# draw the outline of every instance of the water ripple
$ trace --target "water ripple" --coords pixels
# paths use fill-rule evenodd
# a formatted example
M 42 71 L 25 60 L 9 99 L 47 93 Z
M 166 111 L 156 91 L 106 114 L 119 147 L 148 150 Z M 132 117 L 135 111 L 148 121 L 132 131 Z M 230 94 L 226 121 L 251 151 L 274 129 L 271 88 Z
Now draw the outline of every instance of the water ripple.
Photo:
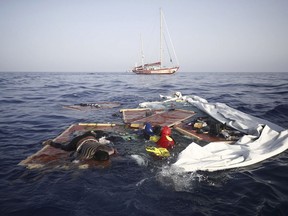
M 0 110 L 0 206 L 2 215 L 153 215 L 288 215 L 288 191 L 287 186 L 288 174 L 288 156 L 286 152 L 250 167 L 213 173 L 201 172 L 182 174 L 173 174 L 166 169 L 166 164 L 161 161 L 150 163 L 149 158 L 144 158 L 147 162 L 145 166 L 139 166 L 129 155 L 134 154 L 147 157 L 141 153 L 144 143 L 131 142 L 123 143 L 114 143 L 121 154 L 112 160 L 111 166 L 105 169 L 100 168 L 81 170 L 72 168 L 68 170 L 47 168 L 32 170 L 16 165 L 22 160 L 40 149 L 42 141 L 56 136 L 71 124 L 78 122 L 105 121 L 113 122 L 122 120 L 114 115 L 119 109 L 101 110 L 86 112 L 64 109 L 62 105 L 67 105 L 84 102 L 95 102 L 106 101 L 121 103 L 121 108 L 136 108 L 140 102 L 158 100 L 158 94 L 171 94 L 176 91 L 180 91 L 184 94 L 194 94 L 205 98 L 212 102 L 221 102 L 247 113 L 266 119 L 288 129 L 288 90 L 288 73 L 243 73 L 239 74 L 227 73 L 179 73 L 172 76 L 139 76 L 128 73 L 1 73 L 0 80 L 1 87 Z

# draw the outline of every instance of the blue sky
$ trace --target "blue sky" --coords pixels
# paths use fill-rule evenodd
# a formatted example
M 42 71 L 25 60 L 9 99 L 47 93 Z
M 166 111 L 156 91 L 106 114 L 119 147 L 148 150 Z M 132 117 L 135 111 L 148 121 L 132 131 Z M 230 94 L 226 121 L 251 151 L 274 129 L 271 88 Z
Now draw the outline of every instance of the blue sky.
M 191 72 L 288 72 L 288 0 L 100 0 L 0 0 L 0 71 L 90 72 L 123 72 L 131 68 L 139 61 L 140 43 L 140 33 L 142 36 L 146 60 L 157 60 L 159 45 L 157 45 L 159 38 L 159 7 L 163 9 L 180 65 L 180 71 Z

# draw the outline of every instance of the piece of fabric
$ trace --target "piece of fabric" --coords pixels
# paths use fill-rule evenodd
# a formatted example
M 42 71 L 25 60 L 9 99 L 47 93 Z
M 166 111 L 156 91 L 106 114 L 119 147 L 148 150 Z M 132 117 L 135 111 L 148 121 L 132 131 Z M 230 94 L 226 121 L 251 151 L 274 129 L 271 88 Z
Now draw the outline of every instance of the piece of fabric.
M 214 171 L 247 166 L 254 164 L 281 153 L 288 149 L 288 130 L 266 120 L 255 117 L 242 112 L 228 106 L 222 103 L 210 103 L 206 100 L 197 96 L 182 96 L 182 93 L 179 97 L 175 97 L 175 99 L 180 99 L 185 101 L 201 110 L 220 122 L 246 134 L 234 144 L 228 144 L 224 142 L 212 142 L 202 147 L 194 142 L 189 145 L 180 153 L 176 162 L 170 167 L 177 172 L 183 171 L 186 172 L 190 172 L 198 170 L 209 171 Z M 173 101 L 171 97 L 168 100 Z
M 288 149 L 288 131 L 279 126 L 267 121 L 247 114 L 232 108 L 222 103 L 209 103 L 204 99 L 197 97 L 187 97 L 186 101 L 222 123 L 225 123 L 229 126 L 246 134 L 238 141 L 232 145 L 224 143 L 210 143 L 203 147 L 200 146 L 195 143 L 192 143 L 180 153 L 177 161 L 172 166 L 175 168 L 180 168 L 187 172 L 198 170 L 204 170 L 213 171 L 246 166 L 254 164 L 276 155 Z
M 281 131 L 285 129 L 281 127 L 266 120 L 261 119 L 247 114 L 235 109 L 230 107 L 225 104 L 221 103 L 208 103 L 205 99 L 198 97 L 186 97 L 186 101 L 212 117 L 220 122 L 229 126 L 246 134 L 253 135 L 257 137 L 259 136 L 264 125 L 269 125 L 273 129 L 277 131 Z
M 214 171 L 227 169 L 248 166 L 257 163 L 274 156 L 288 149 L 288 129 L 280 132 L 273 130 L 268 126 L 265 126 L 260 136 L 256 140 L 253 136 L 245 135 L 239 141 L 232 145 L 226 143 L 212 142 L 202 147 L 193 142 L 180 153 L 176 162 L 171 166 L 175 169 L 181 169 L 178 171 L 193 172 L 191 171 L 201 170 Z

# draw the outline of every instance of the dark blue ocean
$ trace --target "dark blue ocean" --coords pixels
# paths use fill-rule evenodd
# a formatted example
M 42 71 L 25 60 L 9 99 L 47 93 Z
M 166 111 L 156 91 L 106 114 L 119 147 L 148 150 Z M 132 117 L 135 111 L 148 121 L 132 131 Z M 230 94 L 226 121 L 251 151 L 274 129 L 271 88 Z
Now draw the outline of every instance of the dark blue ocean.
M 0 215 L 11 216 L 42 216 L 51 215 L 55 216 L 122 215 L 204 215 L 268 215 L 288 215 L 288 151 L 250 167 L 214 172 L 199 172 L 172 176 L 162 170 L 167 164 L 158 164 L 140 165 L 128 155 L 133 154 L 133 142 L 128 146 L 118 145 L 119 155 L 111 160 L 111 166 L 104 169 L 59 169 L 55 168 L 29 169 L 18 165 L 19 162 L 41 149 L 43 141 L 57 136 L 72 124 L 80 122 L 118 122 L 122 120 L 116 113 L 122 108 L 136 108 L 140 102 L 159 100 L 159 94 L 169 95 L 176 91 L 181 91 L 183 95 L 198 95 L 212 102 L 221 102 L 244 112 L 270 121 L 288 129 L 288 73 L 179 73 L 169 76 L 147 76 L 126 73 L 0 73 Z M 121 107 L 84 112 L 75 110 L 64 109 L 63 105 L 101 101 L 121 103 Z

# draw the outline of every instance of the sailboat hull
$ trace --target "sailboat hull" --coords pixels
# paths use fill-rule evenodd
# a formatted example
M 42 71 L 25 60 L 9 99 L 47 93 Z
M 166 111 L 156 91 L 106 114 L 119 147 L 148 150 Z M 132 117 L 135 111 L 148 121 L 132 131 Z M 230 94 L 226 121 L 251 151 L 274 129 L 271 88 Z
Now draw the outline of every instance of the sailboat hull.
M 178 67 L 170 67 L 172 68 L 167 68 L 151 69 L 139 69 L 135 68 L 131 71 L 134 72 L 136 74 L 152 75 L 155 74 L 173 74 L 180 68 Z

